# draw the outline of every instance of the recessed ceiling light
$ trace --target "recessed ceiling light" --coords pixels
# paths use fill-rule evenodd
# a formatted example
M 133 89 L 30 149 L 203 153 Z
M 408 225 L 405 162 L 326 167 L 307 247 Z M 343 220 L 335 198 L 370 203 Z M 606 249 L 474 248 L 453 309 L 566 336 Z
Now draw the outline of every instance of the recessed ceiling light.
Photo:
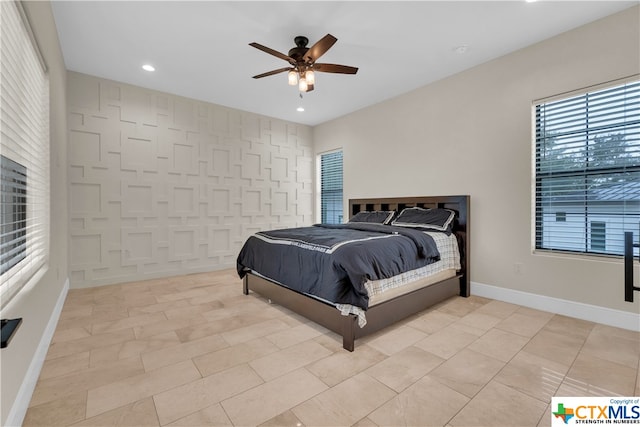
M 304 108 L 300 106 L 300 108 L 299 106 L 296 110 L 299 112 L 304 112 L 305 110 Z
M 155 67 L 149 64 L 145 64 L 141 67 L 146 71 L 152 72 L 155 71 Z
M 528 3 L 532 3 L 538 1 L 536 0 L 524 0 Z

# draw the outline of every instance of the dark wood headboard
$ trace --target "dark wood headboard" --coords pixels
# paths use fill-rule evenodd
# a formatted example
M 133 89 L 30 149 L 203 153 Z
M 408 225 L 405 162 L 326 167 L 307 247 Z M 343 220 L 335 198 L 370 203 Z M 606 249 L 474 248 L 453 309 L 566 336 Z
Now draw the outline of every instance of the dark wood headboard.
M 456 212 L 456 218 L 453 230 L 457 237 L 461 251 L 461 263 L 460 296 L 470 296 L 470 245 L 469 240 L 470 232 L 470 195 L 458 195 L 454 196 L 434 196 L 412 197 L 374 198 L 349 199 L 349 218 L 361 211 L 394 210 L 398 212 L 407 207 L 436 208 L 444 208 L 452 210 Z

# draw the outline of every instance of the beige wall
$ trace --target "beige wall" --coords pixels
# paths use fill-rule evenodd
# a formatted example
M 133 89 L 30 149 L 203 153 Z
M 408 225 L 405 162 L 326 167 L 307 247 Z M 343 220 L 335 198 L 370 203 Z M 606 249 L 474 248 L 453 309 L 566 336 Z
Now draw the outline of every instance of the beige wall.
M 242 244 L 250 234 L 264 229 L 310 225 L 312 221 L 312 163 L 313 157 L 310 127 L 72 72 L 68 72 L 70 219 L 70 265 L 71 287 L 95 286 L 233 267 Z
M 640 47 L 639 10 L 638 6 L 568 32 L 396 98 L 315 127 L 314 142 L 316 153 L 342 147 L 344 151 L 344 171 L 345 198 L 381 196 L 471 194 L 472 282 L 636 313 L 640 312 L 640 303 L 624 303 L 622 261 L 603 258 L 532 254 L 531 223 L 532 152 L 531 105 L 533 100 L 640 73 Z
M 9 345 L 1 351 L 1 406 L 0 425 L 7 425 L 7 418 L 13 407 L 30 365 L 46 329 L 59 297 L 63 291 L 68 275 L 67 239 L 68 240 L 67 175 L 66 94 L 66 71 L 49 2 L 23 2 L 49 70 L 51 109 L 50 107 L 51 199 L 51 250 L 48 271 L 37 284 L 24 288 L 8 305 L 2 312 L 2 318 L 22 317 L 23 321 Z

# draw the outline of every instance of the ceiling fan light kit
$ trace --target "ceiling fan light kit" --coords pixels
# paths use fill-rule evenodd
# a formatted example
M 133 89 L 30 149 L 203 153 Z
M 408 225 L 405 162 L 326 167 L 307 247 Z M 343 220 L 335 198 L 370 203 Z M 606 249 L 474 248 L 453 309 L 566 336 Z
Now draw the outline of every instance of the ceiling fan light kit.
M 302 92 L 306 92 L 310 89 L 309 88 L 307 81 L 303 78 L 301 80 L 300 78 L 298 85 L 298 89 Z
M 289 85 L 294 86 L 296 86 L 298 83 L 299 78 L 298 73 L 294 70 L 290 70 L 288 73 L 288 81 Z
M 262 45 L 254 42 L 249 45 L 286 61 L 290 63 L 290 67 L 281 68 L 253 76 L 254 80 L 287 71 L 288 73 L 288 84 L 292 86 L 297 85 L 300 92 L 308 92 L 314 90 L 315 80 L 315 73 L 320 72 L 346 74 L 356 74 L 359 68 L 349 66 L 334 64 L 324 64 L 315 62 L 338 40 L 334 36 L 328 34 L 308 49 L 307 46 L 308 42 L 308 38 L 303 36 L 298 36 L 294 38 L 296 46 L 288 51 L 287 55 Z
M 306 79 L 307 84 L 312 85 L 316 84 L 315 83 L 315 74 L 313 70 L 312 69 L 308 69 L 305 73 L 304 75 L 305 81 Z

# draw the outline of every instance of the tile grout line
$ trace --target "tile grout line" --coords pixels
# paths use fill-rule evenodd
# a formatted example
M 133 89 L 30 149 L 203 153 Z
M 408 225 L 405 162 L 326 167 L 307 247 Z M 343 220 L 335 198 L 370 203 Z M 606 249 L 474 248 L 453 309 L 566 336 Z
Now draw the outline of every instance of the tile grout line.
M 460 414 L 473 400 L 476 397 L 485 389 L 488 384 L 495 380 L 495 379 L 505 368 L 523 349 L 544 327 L 539 329 L 534 336 L 528 338 L 527 343 L 507 361 L 504 364 L 474 395 L 474 396 L 469 398 L 469 401 L 458 410 L 444 425 L 445 426 L 450 424 L 454 418 Z M 492 327 L 474 341 L 463 348 L 467 348 L 489 332 L 489 331 L 493 329 L 497 329 L 504 332 L 514 333 L 514 334 L 522 336 L 522 335 L 509 331 L 505 331 L 496 327 L 497 325 Z M 515 391 L 519 391 L 508 385 L 499 383 Z M 540 400 L 526 393 L 520 392 L 526 395 L 539 401 Z M 546 325 L 550 320 L 550 319 L 544 324 Z M 543 413 L 541 417 L 545 416 L 543 411 Z M 441 384 L 448 387 L 446 384 Z M 475 350 L 469 349 L 473 352 Z M 492 357 L 491 355 L 487 357 Z

